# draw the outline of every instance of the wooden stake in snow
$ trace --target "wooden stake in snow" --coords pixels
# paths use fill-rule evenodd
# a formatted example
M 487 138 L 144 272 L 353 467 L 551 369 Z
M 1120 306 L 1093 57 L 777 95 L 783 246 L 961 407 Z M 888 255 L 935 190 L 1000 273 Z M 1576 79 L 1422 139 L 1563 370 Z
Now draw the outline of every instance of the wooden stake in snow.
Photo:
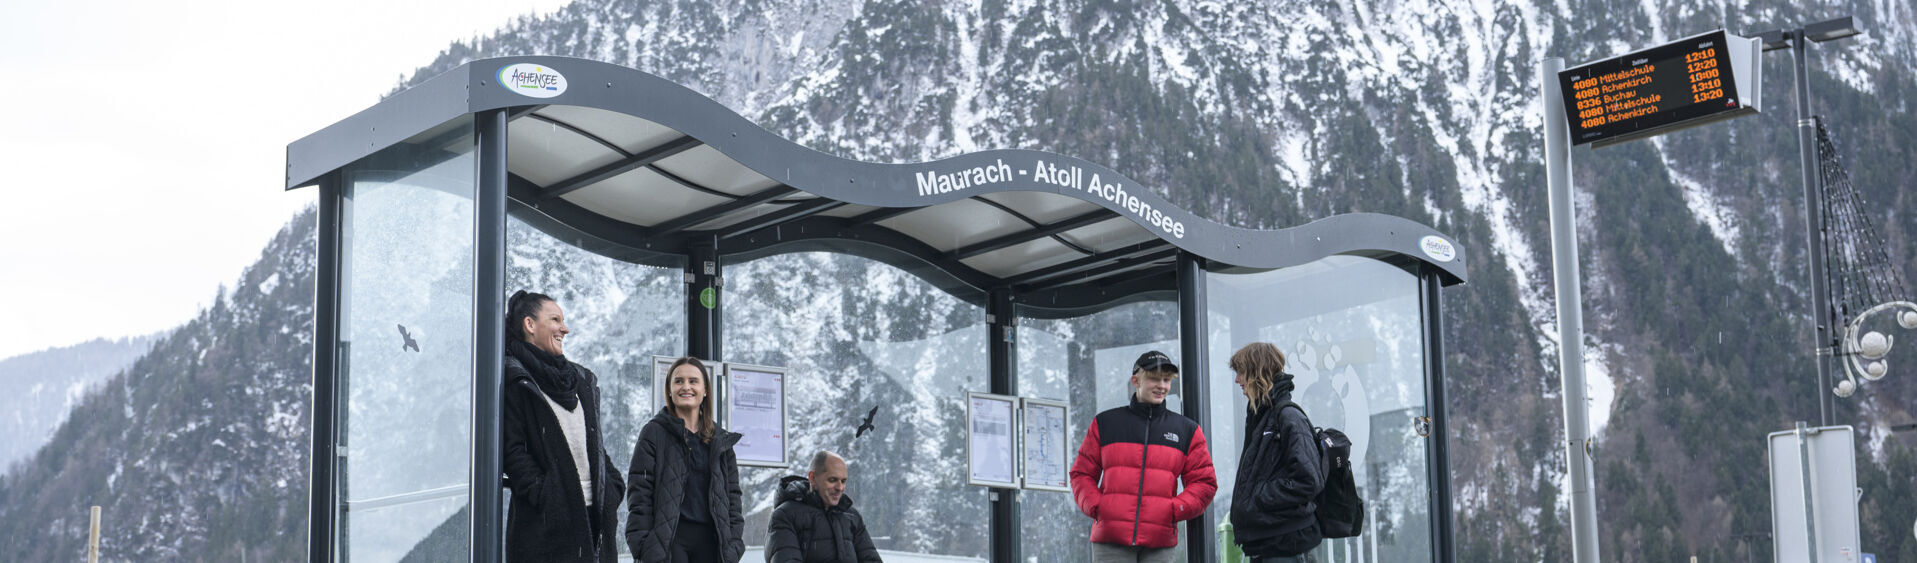
M 96 505 L 91 507 L 90 528 L 90 537 L 88 547 L 88 563 L 98 563 L 99 557 L 99 541 L 101 522 L 101 507 Z

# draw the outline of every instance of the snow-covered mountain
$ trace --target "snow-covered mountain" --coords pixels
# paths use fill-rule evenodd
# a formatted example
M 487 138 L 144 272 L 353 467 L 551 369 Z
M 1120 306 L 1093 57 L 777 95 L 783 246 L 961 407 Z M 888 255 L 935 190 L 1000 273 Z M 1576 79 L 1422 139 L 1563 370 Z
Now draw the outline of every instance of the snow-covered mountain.
M 26 458 L 48 442 L 69 413 L 90 391 L 146 353 L 158 336 L 148 335 L 108 340 L 98 339 L 70 346 L 44 350 L 0 360 L 0 388 L 13 390 L 0 396 L 0 416 L 5 416 L 6 424 L 0 427 L 0 473 L 5 473 L 10 466 Z
M 311 363 L 315 216 L 310 211 L 293 219 L 264 249 L 259 260 L 197 317 L 159 338 L 147 352 L 82 399 L 44 447 L 0 479 L 0 552 L 13 561 L 72 560 L 85 557 L 90 506 L 102 506 L 102 552 L 108 560 L 159 561 L 288 561 L 304 558 Z
M 1470 283 L 1443 293 L 1459 561 L 1567 561 L 1559 407 L 1535 60 L 1558 55 L 1573 64 L 1707 30 L 1760 31 L 1853 12 L 1868 35 L 1813 47 L 1815 100 L 1907 279 L 1912 276 L 1914 120 L 1907 102 L 1917 95 L 1917 10 L 1903 0 L 1859 0 L 1848 3 L 1414 0 L 1225 2 L 1210 0 L 947 1 L 582 0 L 546 18 L 517 20 L 493 35 L 457 43 L 414 75 L 415 82 L 475 58 L 533 53 L 585 57 L 636 67 L 695 88 L 784 136 L 845 157 L 902 163 L 1003 146 L 1054 151 L 1105 163 L 1149 185 L 1171 201 L 1222 223 L 1278 228 L 1355 210 L 1403 215 L 1455 236 L 1472 256 Z M 1590 359 L 1602 425 L 1596 459 L 1605 558 L 1626 561 L 1737 561 L 1769 557 L 1764 434 L 1814 416 L 1802 217 L 1789 62 L 1777 52 L 1765 59 L 1767 113 L 1619 147 L 1575 152 Z M 109 545 L 134 559 L 298 559 L 303 535 L 312 217 L 294 221 L 225 298 L 89 397 L 23 470 L 0 479 L 0 551 L 42 560 L 76 556 L 88 504 L 108 504 Z M 820 377 L 795 382 L 794 424 L 816 429 L 793 448 L 844 448 L 897 463 L 854 466 L 855 490 L 910 494 L 910 502 L 860 503 L 891 549 L 982 555 L 979 520 L 944 516 L 982 511 L 983 492 L 950 480 L 962 434 L 941 431 L 964 412 L 943 386 L 972 377 L 971 358 L 941 355 L 982 336 L 980 312 L 869 261 L 806 254 L 728 265 L 726 360 L 789 366 Z M 608 381 L 607 441 L 619 459 L 651 409 L 647 355 L 677 349 L 679 274 L 602 260 L 515 229 L 509 283 L 555 294 L 578 325 L 568 351 Z M 1917 444 L 1887 426 L 1911 420 L 1917 392 L 1906 358 L 1893 358 L 1893 375 L 1837 402 L 1837 420 L 1859 426 L 1864 548 L 1888 560 L 1917 560 L 1909 525 L 1917 499 Z M 1034 323 L 1074 366 L 1098 366 L 1095 351 L 1068 345 L 1079 339 L 1142 345 L 1164 340 L 1165 307 L 1135 306 L 1093 320 Z M 852 443 L 846 405 L 888 404 L 879 434 Z M 1070 507 L 1028 496 L 1028 516 L 1051 526 L 1084 525 Z M 1075 536 L 1028 542 L 1040 560 L 1078 560 Z M 776 470 L 748 470 L 748 481 L 764 484 Z
M 1745 34 L 1854 13 L 1866 36 L 1813 46 L 1814 111 L 1827 117 L 1858 187 L 1878 208 L 1893 258 L 1911 280 L 1909 201 L 1912 117 L 1917 11 L 1897 0 L 1832 5 L 1788 3 L 1499 2 L 1472 0 L 1218 2 L 1214 1 L 726 2 L 598 0 L 577 3 L 544 20 L 520 20 L 496 35 L 454 45 L 415 80 L 479 57 L 541 53 L 585 57 L 632 66 L 691 86 L 782 135 L 826 152 L 864 160 L 916 162 L 995 146 L 1049 150 L 1107 162 L 1199 214 L 1232 224 L 1282 227 L 1337 213 L 1367 211 L 1406 215 L 1460 238 L 1473 254 L 1471 284 L 1446 291 L 1454 479 L 1461 560 L 1562 560 L 1565 547 L 1561 423 L 1535 62 L 1552 55 L 1577 63 L 1717 28 Z M 1576 156 L 1592 390 L 1601 446 L 1597 472 L 1606 551 L 1627 560 L 1736 559 L 1769 553 L 1748 536 L 1768 530 L 1762 435 L 1816 415 L 1811 371 L 1803 225 L 1789 60 L 1780 51 L 1765 58 L 1767 114 Z M 1907 438 L 1890 438 L 1887 424 L 1909 419 L 1917 391 L 1908 378 L 1892 377 L 1839 404 L 1838 420 L 1858 425 L 1867 437 L 1864 512 L 1887 515 L 1911 487 Z M 1866 524 L 1866 548 L 1889 554 L 1916 550 L 1898 519 Z

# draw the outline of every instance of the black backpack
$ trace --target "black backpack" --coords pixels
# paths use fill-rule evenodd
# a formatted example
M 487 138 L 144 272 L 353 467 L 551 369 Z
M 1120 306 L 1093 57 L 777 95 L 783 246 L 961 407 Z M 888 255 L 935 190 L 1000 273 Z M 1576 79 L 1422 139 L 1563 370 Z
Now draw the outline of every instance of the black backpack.
M 1346 434 L 1336 428 L 1314 427 L 1313 435 L 1320 454 L 1325 477 L 1324 487 L 1315 499 L 1317 505 L 1315 515 L 1323 537 L 1328 539 L 1355 537 L 1362 533 L 1365 518 L 1363 500 L 1359 497 L 1350 460 L 1351 442 Z M 1298 409 L 1310 425 L 1309 416 L 1298 404 L 1289 402 L 1283 405 Z

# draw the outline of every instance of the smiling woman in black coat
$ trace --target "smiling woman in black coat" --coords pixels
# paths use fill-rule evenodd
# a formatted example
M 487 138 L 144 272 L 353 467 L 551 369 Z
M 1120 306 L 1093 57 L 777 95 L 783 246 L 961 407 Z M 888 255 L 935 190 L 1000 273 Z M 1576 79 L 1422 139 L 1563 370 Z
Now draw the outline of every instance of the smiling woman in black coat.
M 742 435 L 719 428 L 713 418 L 712 380 L 702 362 L 686 356 L 670 365 L 666 388 L 668 405 L 641 429 L 628 472 L 632 489 L 625 535 L 635 562 L 641 563 L 737 563 L 744 554 L 742 497 L 734 447 Z
M 506 530 L 506 560 L 517 562 L 617 562 L 616 510 L 624 495 L 624 483 L 604 449 L 600 431 L 597 377 L 589 370 L 563 357 L 563 340 L 569 332 L 560 305 L 545 295 L 520 291 L 509 300 L 503 398 L 502 461 L 511 493 Z

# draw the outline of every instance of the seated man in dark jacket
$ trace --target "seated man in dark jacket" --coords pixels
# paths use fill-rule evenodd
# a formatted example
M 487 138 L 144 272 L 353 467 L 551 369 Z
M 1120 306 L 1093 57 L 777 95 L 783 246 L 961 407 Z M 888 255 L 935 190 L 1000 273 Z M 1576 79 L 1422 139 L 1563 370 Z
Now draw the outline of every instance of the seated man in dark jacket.
M 853 500 L 845 494 L 848 474 L 845 462 L 840 456 L 822 450 L 812 458 L 807 477 L 789 476 L 782 480 L 777 492 L 776 505 L 769 527 L 770 535 L 765 550 L 767 563 L 877 563 L 883 562 L 871 540 L 861 516 L 853 507 Z

